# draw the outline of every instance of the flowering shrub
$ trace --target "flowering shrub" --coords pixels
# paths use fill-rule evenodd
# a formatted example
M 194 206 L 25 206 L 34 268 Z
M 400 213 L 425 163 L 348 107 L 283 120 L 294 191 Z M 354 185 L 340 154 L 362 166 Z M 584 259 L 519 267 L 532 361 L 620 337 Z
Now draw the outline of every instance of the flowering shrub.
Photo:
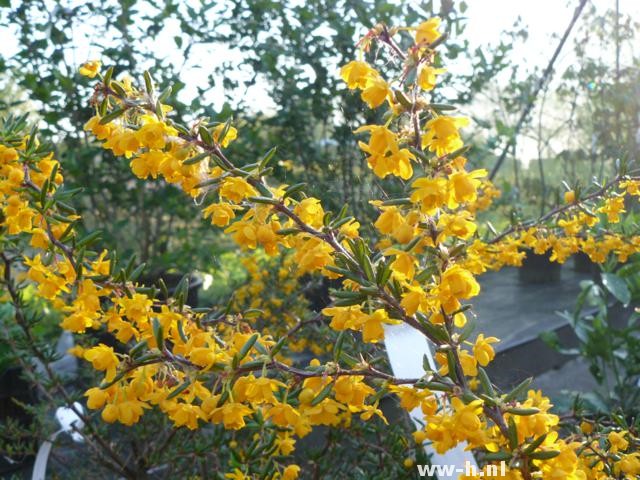
M 289 354 L 302 348 L 295 336 L 297 325 L 279 314 L 277 299 L 259 300 L 262 263 L 251 266 L 252 283 L 233 305 L 198 308 L 186 304 L 187 276 L 170 297 L 162 285 L 142 285 L 137 281 L 144 267 L 118 262 L 113 252 L 93 252 L 96 232 L 80 238 L 72 198 L 80 192 L 64 190 L 62 167 L 38 141 L 35 129 L 25 136 L 23 119 L 6 120 L 0 141 L 4 300 L 14 305 L 16 322 L 26 324 L 20 289 L 29 283 L 63 315 L 62 328 L 78 334 L 103 329 L 116 336 L 120 351 L 102 343 L 73 351 L 104 375 L 102 382 L 85 392 L 89 409 L 100 410 L 104 422 L 134 425 L 150 409 L 158 409 L 177 426 L 195 430 L 211 423 L 230 431 L 251 430 L 255 435 L 234 446 L 228 478 L 297 478 L 301 468 L 289 459 L 297 439 L 308 435 L 315 426 L 349 426 L 356 415 L 365 421 L 385 417 L 378 404 L 385 393 L 394 393 L 406 411 L 421 406 L 426 426 L 413 434 L 416 443 L 430 442 L 439 453 L 466 441 L 485 465 L 506 460 L 510 479 L 553 478 L 563 479 L 630 478 L 640 473 L 638 428 L 627 419 L 561 425 L 547 398 L 524 383 L 509 392 L 498 391 L 484 369 L 494 358 L 496 338 L 473 333 L 467 302 L 481 292 L 475 276 L 508 265 L 520 265 L 528 250 L 551 253 L 551 259 L 563 263 L 573 252 L 586 252 L 595 263 L 614 257 L 623 262 L 640 247 L 640 239 L 624 226 L 625 196 L 640 196 L 640 180 L 623 163 L 614 179 L 588 188 L 569 187 L 563 204 L 534 222 L 514 224 L 502 233 L 481 230 L 475 216 L 498 194 L 482 169 L 468 169 L 460 129 L 470 124 L 467 118 L 448 114 L 454 107 L 430 102 L 428 94 L 445 70 L 437 66 L 436 48 L 443 41 L 437 17 L 415 27 L 395 28 L 377 25 L 359 42 L 361 58 L 341 67 L 340 75 L 371 109 L 383 109 L 384 124 L 364 125 L 356 130 L 368 166 L 376 176 L 398 182 L 402 197 L 370 200 L 379 211 L 374 235 L 365 237 L 347 205 L 340 213 L 325 211 L 320 201 L 304 194 L 305 186 L 271 184 L 268 179 L 274 148 L 250 165 L 237 165 L 223 151 L 240 133 L 229 123 L 202 118 L 187 126 L 172 121 L 166 90 L 158 94 L 150 73 L 144 73 L 144 88 L 114 79 L 112 66 L 102 74 L 100 61 L 86 63 L 79 73 L 97 79 L 91 103 L 96 113 L 85 127 L 116 157 L 124 157 L 137 178 L 170 182 L 203 205 L 202 216 L 231 236 L 242 250 L 260 249 L 281 261 L 282 278 L 316 273 L 339 282 L 331 305 L 322 311 L 331 329 L 342 332 L 334 345 L 321 345 L 314 353 L 331 350 L 331 359 L 295 366 Z M 396 378 L 366 356 L 354 357 L 344 349 L 346 337 L 368 345 L 384 341 L 384 325 L 404 322 L 433 343 L 438 370 L 427 367 L 421 378 Z M 372 46 L 384 48 L 390 56 L 387 76 L 364 59 Z M 282 298 L 291 294 L 294 284 L 274 281 L 268 288 L 283 287 Z

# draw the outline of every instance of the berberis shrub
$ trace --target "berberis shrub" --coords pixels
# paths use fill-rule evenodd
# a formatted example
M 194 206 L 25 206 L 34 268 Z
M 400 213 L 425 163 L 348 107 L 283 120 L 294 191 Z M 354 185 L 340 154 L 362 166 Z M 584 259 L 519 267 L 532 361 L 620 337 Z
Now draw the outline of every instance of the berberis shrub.
M 453 106 L 431 103 L 429 94 L 445 71 L 439 64 L 435 52 L 443 40 L 436 17 L 414 27 L 375 26 L 359 41 L 359 58 L 339 69 L 347 88 L 357 92 L 381 122 L 357 128 L 359 146 L 373 175 L 394 183 L 399 197 L 370 200 L 379 213 L 373 229 L 365 228 L 344 208 L 339 212 L 326 212 L 320 200 L 305 195 L 305 184 L 281 185 L 269 178 L 273 149 L 250 165 L 240 165 L 224 151 L 240 134 L 229 121 L 201 118 L 186 126 L 172 120 L 167 88 L 160 92 L 148 71 L 141 85 L 114 76 L 114 66 L 103 71 L 100 61 L 87 62 L 79 72 L 95 81 L 94 93 L 88 102 L 96 113 L 84 127 L 119 161 L 127 161 L 135 177 L 174 184 L 202 206 L 202 216 L 232 238 L 242 250 L 261 249 L 270 256 L 283 256 L 281 277 L 317 274 L 333 280 L 332 303 L 317 316 L 340 334 L 336 342 L 313 350 L 319 357 L 301 365 L 291 354 L 304 319 L 279 313 L 279 309 L 238 311 L 242 302 L 204 308 L 186 304 L 188 277 L 169 295 L 163 284 L 143 285 L 137 281 L 143 267 L 118 261 L 113 252 L 91 250 L 98 236 L 76 234 L 80 219 L 73 207 L 74 196 L 82 193 L 64 189 L 64 168 L 38 140 L 35 128 L 27 134 L 23 118 L 5 120 L 0 138 L 0 181 L 3 302 L 13 305 L 12 321 L 29 331 L 29 304 L 22 290 L 36 287 L 37 295 L 62 314 L 61 327 L 76 334 L 80 345 L 72 351 L 102 374 L 102 381 L 85 391 L 87 407 L 99 411 L 103 422 L 133 426 L 152 409 L 162 413 L 178 428 L 203 431 L 213 424 L 232 452 L 220 475 L 229 478 L 295 478 L 306 473 L 292 460 L 296 442 L 320 425 L 347 427 L 365 422 L 387 422 L 378 402 L 391 392 L 406 411 L 421 407 L 425 426 L 406 441 L 406 453 L 428 441 L 441 453 L 465 441 L 484 466 L 506 461 L 508 479 L 563 479 L 632 478 L 640 473 L 639 432 L 630 419 L 563 421 L 550 411 L 550 400 L 524 383 L 510 392 L 499 391 L 483 369 L 494 359 L 496 338 L 473 333 L 468 302 L 481 292 L 476 277 L 489 269 L 520 265 L 528 249 L 560 263 L 579 250 L 598 263 L 614 257 L 621 262 L 640 249 L 640 237 L 622 227 L 627 197 L 638 200 L 640 180 L 623 162 L 613 179 L 584 188 L 568 188 L 564 203 L 536 221 L 515 223 L 500 234 L 482 226 L 476 217 L 499 194 L 482 169 L 469 169 L 460 129 L 469 126 L 468 118 L 452 115 Z M 420 378 L 396 378 L 371 355 L 357 355 L 346 346 L 382 343 L 385 325 L 406 323 L 435 347 L 436 370 L 426 363 Z M 114 349 L 88 335 L 93 330 L 109 331 L 118 342 Z M 131 479 L 136 475 L 115 453 L 107 459 Z M 374 58 L 371 49 L 387 54 L 384 64 Z M 296 283 L 282 282 L 289 296 Z M 268 292 L 272 299 L 279 282 L 273 282 Z M 79 412 L 89 425 L 93 419 Z

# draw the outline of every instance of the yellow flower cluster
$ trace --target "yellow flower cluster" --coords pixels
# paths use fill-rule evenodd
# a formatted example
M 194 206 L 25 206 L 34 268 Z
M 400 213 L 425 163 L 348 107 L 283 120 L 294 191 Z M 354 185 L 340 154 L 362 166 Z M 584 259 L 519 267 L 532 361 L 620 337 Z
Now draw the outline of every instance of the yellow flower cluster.
M 162 301 L 150 287 L 137 284 L 133 264 L 119 270 L 107 252 L 93 253 L 86 249 L 95 237 L 77 238 L 73 227 L 78 218 L 67 204 L 58 162 L 38 148 L 35 138 L 17 138 L 0 143 L 0 195 L 3 233 L 17 242 L 26 237 L 34 253 L 19 261 L 41 296 L 65 314 L 61 326 L 76 333 L 99 328 L 111 333 L 123 346 L 123 354 L 102 343 L 75 351 L 105 376 L 101 385 L 86 391 L 88 408 L 101 409 L 104 421 L 136 424 L 149 408 L 159 408 L 176 426 L 193 429 L 210 422 L 234 431 L 258 423 L 273 433 L 270 456 L 290 455 L 297 437 L 305 436 L 315 425 L 350 425 L 355 414 L 364 420 L 383 416 L 377 404 L 384 393 L 393 392 L 407 411 L 420 407 L 427 424 L 413 435 L 419 443 L 428 439 L 440 453 L 464 441 L 485 454 L 487 461 L 508 460 L 508 479 L 552 478 L 578 480 L 638 474 L 637 440 L 630 431 L 611 430 L 607 454 L 615 455 L 612 466 L 591 461 L 580 439 L 561 439 L 558 421 L 547 398 L 535 391 L 497 392 L 483 368 L 493 360 L 495 338 L 480 334 L 470 343 L 465 302 L 481 293 L 475 276 L 491 268 L 520 264 L 526 249 L 551 253 L 558 262 L 581 250 L 600 262 L 613 253 L 622 261 L 640 248 L 640 240 L 613 232 L 608 226 L 621 222 L 625 195 L 639 195 L 639 179 L 623 176 L 582 198 L 577 192 L 534 226 L 516 225 L 499 236 L 481 238 L 475 213 L 488 207 L 498 192 L 485 178 L 486 170 L 468 168 L 460 129 L 470 124 L 467 118 L 442 115 L 442 106 L 433 105 L 423 94 L 433 89 L 442 70 L 435 65 L 440 19 L 431 19 L 412 29 L 374 28 L 367 36 L 389 50 L 401 62 L 404 73 L 391 82 L 364 60 L 350 62 L 339 71 L 349 89 L 361 91 L 361 98 L 372 108 L 389 105 L 385 125 L 365 125 L 355 132 L 369 134 L 368 143 L 359 143 L 375 176 L 406 181 L 402 198 L 371 201 L 381 212 L 374 225 L 380 236 L 375 245 L 360 236 L 359 223 L 345 212 L 327 213 L 318 199 L 303 195 L 300 185 L 269 186 L 265 178 L 274 151 L 248 165 L 236 165 L 222 151 L 239 135 L 233 125 L 200 119 L 188 127 L 172 121 L 162 95 L 156 96 L 151 76 L 145 75 L 146 89 L 113 79 L 113 68 L 101 75 L 99 62 L 89 62 L 80 73 L 98 80 L 92 102 L 97 112 L 86 125 L 107 150 L 128 160 L 135 177 L 162 179 L 207 202 L 202 216 L 231 236 L 242 249 L 263 249 L 269 257 L 288 252 L 275 276 L 288 296 L 296 287 L 286 279 L 313 272 L 340 281 L 332 305 L 322 310 L 333 329 L 371 344 L 384 339 L 384 324 L 405 322 L 435 345 L 437 370 L 426 367 L 422 378 L 396 379 L 362 359 L 341 365 L 340 342 L 332 347 L 335 361 L 291 367 L 280 355 L 290 336 L 289 321 L 278 299 L 254 300 L 266 290 L 262 267 L 247 263 L 253 284 L 238 297 L 236 306 L 263 310 L 257 319 L 215 307 L 203 310 L 190 307 L 178 288 L 173 298 Z M 413 44 L 404 52 L 392 38 L 403 31 L 414 31 Z M 279 476 L 293 480 L 300 471 L 296 465 L 280 466 Z M 248 472 L 236 468 L 226 478 L 246 478 Z

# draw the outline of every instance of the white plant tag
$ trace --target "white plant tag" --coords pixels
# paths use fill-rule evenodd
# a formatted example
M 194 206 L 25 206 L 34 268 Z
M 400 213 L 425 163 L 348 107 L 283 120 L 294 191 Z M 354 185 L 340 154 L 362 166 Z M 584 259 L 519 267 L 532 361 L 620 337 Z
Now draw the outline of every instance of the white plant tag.
M 427 356 L 431 368 L 435 370 L 435 362 L 427 339 L 419 332 L 409 325 L 403 323 L 396 325 L 384 325 L 385 335 L 385 344 L 392 371 L 396 378 L 418 378 L 424 376 L 423 363 L 423 355 Z M 438 454 L 429 444 L 425 443 L 424 447 L 427 454 L 430 455 L 432 464 L 445 466 L 456 465 L 452 475 L 440 475 L 438 480 L 456 480 L 466 469 L 478 471 L 477 463 L 471 451 L 465 451 L 466 443 L 461 443 L 444 454 Z M 422 410 L 418 407 L 410 412 L 410 416 L 418 429 L 423 429 L 424 421 Z M 436 391 L 436 395 L 442 395 Z
M 61 426 L 61 429 L 50 435 L 48 439 L 43 442 L 39 448 L 36 457 L 32 473 L 32 480 L 45 480 L 48 460 L 53 444 L 59 434 L 65 432 L 71 435 L 74 441 L 79 443 L 83 441 L 82 435 L 75 430 L 80 430 L 84 427 L 84 423 L 72 408 L 66 407 L 59 407 L 56 411 L 55 416 Z M 77 411 L 84 412 L 82 405 L 78 402 L 74 402 L 74 407 Z

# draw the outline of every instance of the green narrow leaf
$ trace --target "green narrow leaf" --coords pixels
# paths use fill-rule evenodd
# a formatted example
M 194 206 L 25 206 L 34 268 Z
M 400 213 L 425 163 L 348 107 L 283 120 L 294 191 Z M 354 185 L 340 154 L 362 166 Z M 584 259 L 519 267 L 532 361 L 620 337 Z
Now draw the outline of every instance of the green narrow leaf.
M 373 266 L 370 259 L 366 253 L 362 255 L 362 260 L 361 267 L 362 265 L 364 271 L 367 278 L 370 282 L 375 282 L 376 280 L 376 276 L 373 269 Z
M 447 350 L 446 354 L 447 360 L 447 364 L 449 372 L 448 371 L 448 376 L 455 381 L 457 380 L 457 375 L 455 359 L 454 355 L 452 350 Z
M 287 198 L 300 191 L 306 186 L 306 183 L 302 182 L 290 186 L 286 188 L 283 194 L 283 198 Z
M 269 163 L 273 158 L 278 148 L 274 146 L 266 153 L 260 161 L 259 164 L 259 170 L 263 170 L 267 167 Z
M 486 394 L 492 398 L 495 397 L 496 393 L 491 382 L 491 381 L 483 367 L 479 367 L 478 370 L 481 384 Z
M 232 119 L 230 117 L 225 123 L 223 128 L 221 132 L 218 137 L 217 142 L 218 144 L 222 144 L 224 141 L 231 127 L 231 123 Z
M 115 91 L 115 92 L 118 96 L 123 97 L 123 98 L 127 96 L 127 92 L 126 91 L 121 83 L 115 80 L 114 79 L 111 83 L 110 88 Z
M 166 285 L 163 279 L 159 277 L 157 282 L 159 287 L 160 287 L 160 291 L 165 299 L 168 299 L 169 297 L 169 293 Z
M 188 379 L 172 391 L 171 392 L 165 399 L 169 400 L 177 396 L 184 391 L 191 385 L 192 381 Z
M 557 457 L 562 452 L 555 450 L 550 450 L 548 451 L 540 451 L 529 454 L 529 458 L 537 460 L 548 460 Z
M 76 243 L 76 248 L 80 248 L 84 246 L 88 246 L 96 242 L 100 237 L 102 233 L 99 229 L 87 235 L 81 239 Z
M 382 206 L 394 206 L 407 205 L 411 205 L 411 202 L 409 198 L 400 198 L 396 199 L 392 199 L 388 200 L 382 202 Z
M 157 347 L 160 351 L 164 350 L 164 335 L 162 326 L 160 322 L 157 318 L 153 318 L 152 326 L 153 330 L 154 337 L 156 341 Z
M 145 70 L 143 73 L 146 90 L 149 95 L 152 95 L 154 90 L 152 77 L 151 76 L 148 70 Z
M 112 66 L 107 69 L 103 78 L 103 82 L 106 87 L 110 87 L 111 80 L 114 72 L 114 66 Z
M 287 337 L 283 337 L 278 340 L 278 341 L 270 350 L 270 354 L 271 358 L 275 357 L 280 351 L 283 348 L 287 341 Z
M 254 333 L 246 342 L 239 351 L 238 354 L 238 361 L 240 361 L 245 358 L 258 339 L 259 337 L 259 333 Z
M 261 196 L 257 196 L 255 197 L 249 197 L 247 200 L 251 202 L 263 204 L 277 205 L 280 203 L 277 199 Z
M 99 123 L 102 125 L 108 124 L 109 123 L 117 118 L 121 116 L 126 112 L 126 108 L 121 107 L 114 110 L 103 117 L 101 118 Z
M 341 355 L 344 342 L 346 334 L 346 331 L 341 331 L 334 345 L 333 352 L 333 357 L 335 362 L 337 363 Z
M 509 445 L 512 450 L 516 449 L 518 445 L 518 437 L 517 426 L 512 416 L 509 419 L 508 429 L 507 433 L 508 437 Z
M 172 86 L 167 86 L 169 87 L 165 88 L 158 98 L 159 103 L 160 102 L 163 102 L 168 99 L 168 98 L 172 91 Z
M 322 402 L 323 400 L 329 396 L 332 390 L 333 386 L 331 383 L 330 383 L 325 386 L 311 402 L 311 406 L 315 406 Z
M 184 161 L 183 160 L 183 165 L 192 165 L 200 162 L 211 155 L 211 153 L 209 152 L 203 152 L 193 157 L 189 158 Z
M 200 137 L 205 144 L 211 146 L 214 144 L 212 136 L 208 129 L 205 126 L 201 125 L 198 130 Z
M 523 381 L 507 394 L 504 398 L 504 402 L 509 402 L 517 399 L 520 395 L 524 393 L 526 389 L 530 386 L 533 380 L 533 377 L 529 377 Z
M 181 319 L 179 319 L 177 323 L 177 327 L 180 338 L 184 343 L 187 343 L 188 339 L 184 331 L 183 320 Z
M 142 262 L 144 263 L 141 264 L 133 270 L 129 276 L 129 279 L 133 281 L 137 280 L 137 278 L 141 275 L 145 268 L 146 267 L 146 263 Z
M 532 407 L 533 408 L 527 408 L 514 407 L 506 409 L 506 413 L 507 412 L 514 415 L 523 416 L 528 416 L 540 413 L 540 409 Z
M 543 443 L 547 436 L 547 434 L 544 434 L 539 437 L 530 443 L 523 452 L 524 454 L 528 455 L 534 452 L 536 448 L 537 448 Z
M 147 348 L 148 344 L 146 339 L 142 340 L 136 344 L 130 349 L 129 354 L 131 357 L 135 357 Z
M 608 291 L 617 299 L 626 306 L 631 300 L 631 293 L 624 279 L 615 274 L 611 273 L 602 273 L 601 275 L 603 284 Z

